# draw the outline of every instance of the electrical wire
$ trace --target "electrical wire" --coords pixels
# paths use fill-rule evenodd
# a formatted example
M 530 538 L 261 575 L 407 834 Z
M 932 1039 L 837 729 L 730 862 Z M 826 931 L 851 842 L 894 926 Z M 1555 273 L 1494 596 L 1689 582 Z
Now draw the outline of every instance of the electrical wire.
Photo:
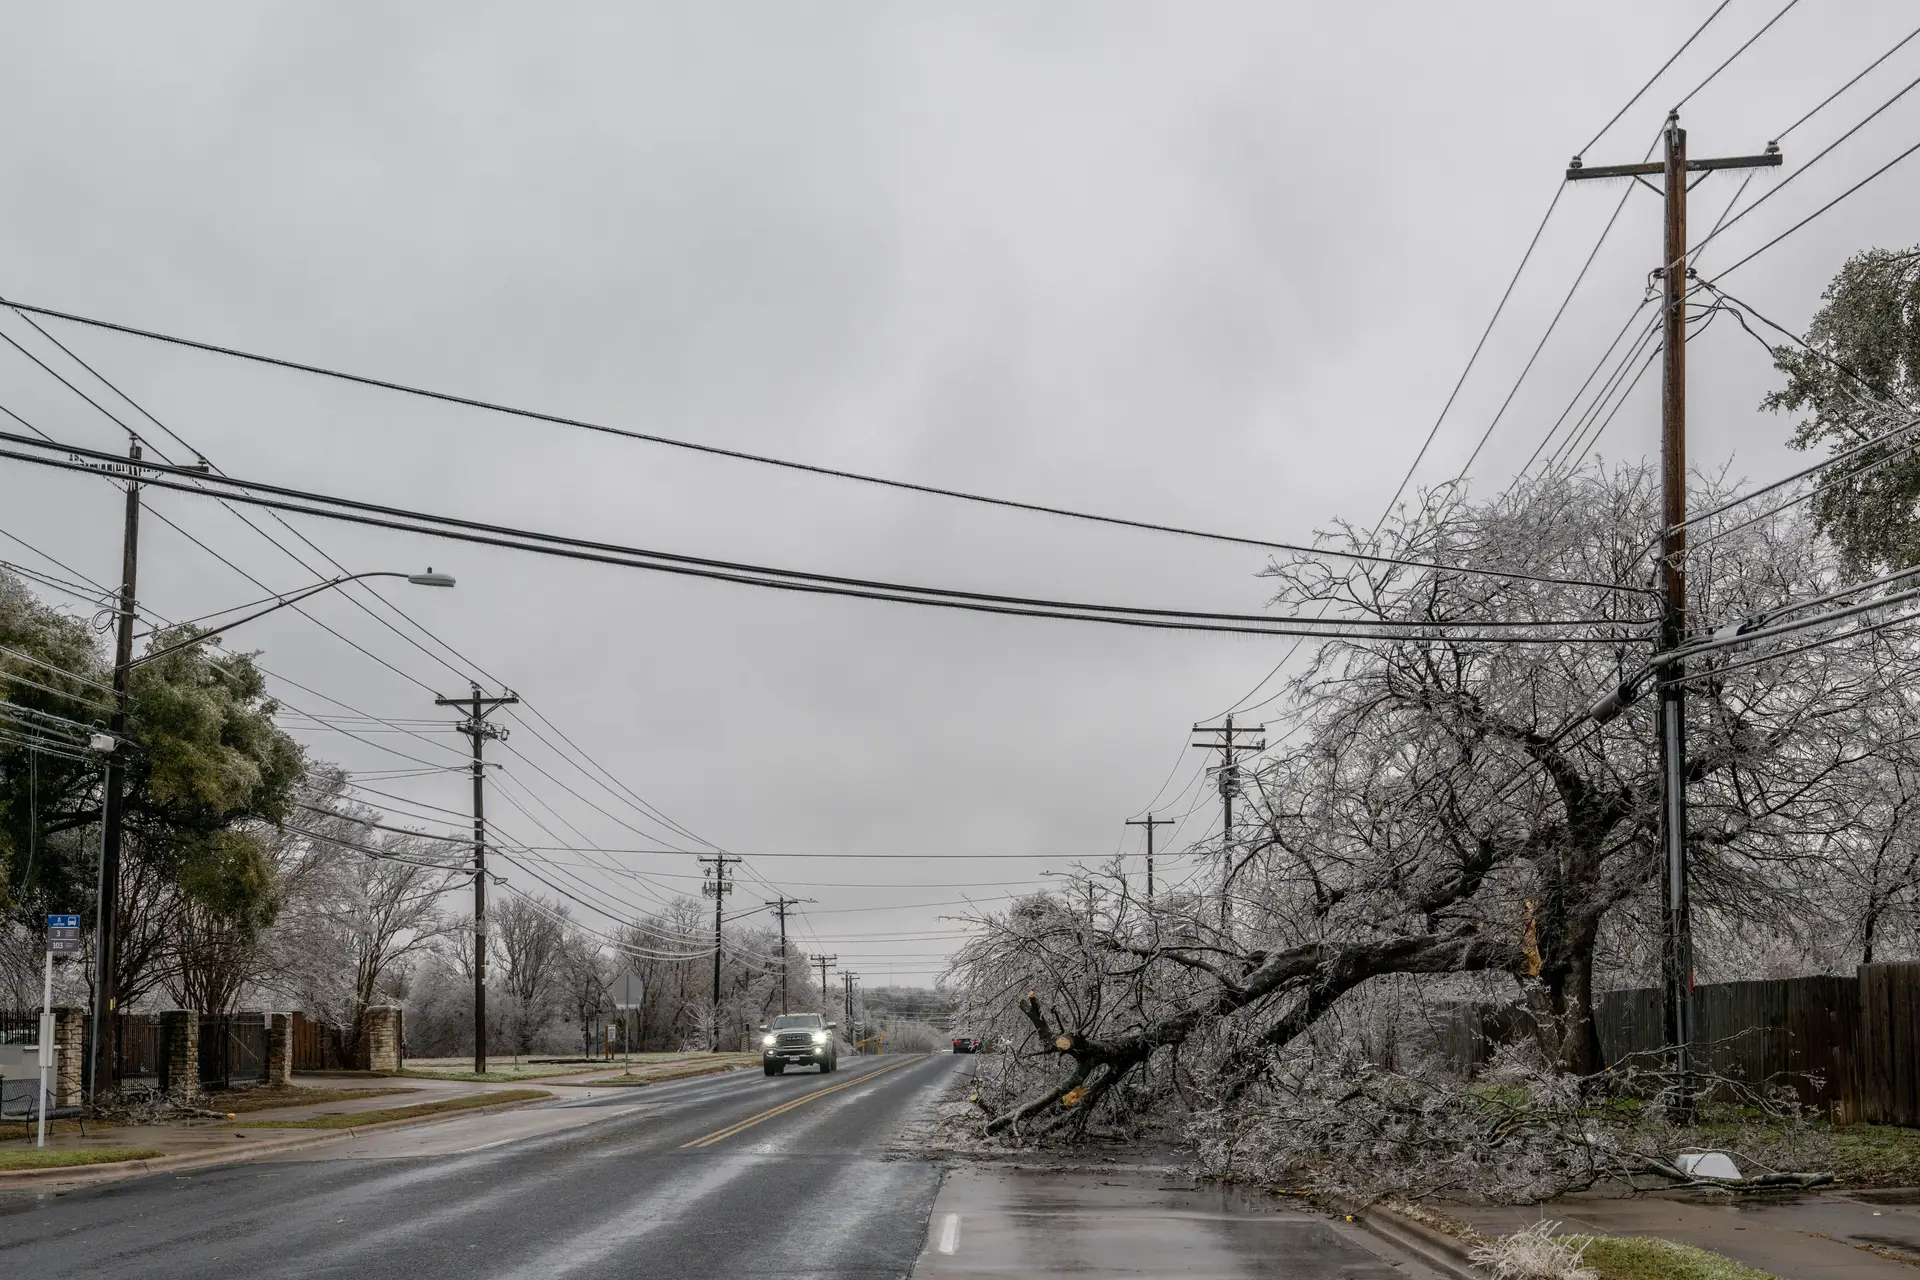
M 808 594 L 822 594 L 994 614 L 1156 629 L 1246 634 L 1322 636 L 1349 639 L 1415 638 L 1453 631 L 1577 625 L 1648 626 L 1652 622 L 1615 619 L 1496 621 L 1481 623 L 1392 620 L 1384 622 L 1243 615 L 1051 600 L 901 584 L 730 562 L 622 546 L 433 515 L 221 476 L 218 482 L 247 488 L 226 495 L 229 500 L 446 539 L 630 568 Z M 82 458 L 114 456 L 63 444 L 66 459 L 0 449 L 0 456 L 61 470 L 91 472 Z M 169 478 L 182 469 L 142 463 L 142 484 L 198 494 L 200 489 Z M 1515 636 L 1488 638 L 1499 643 L 1613 643 L 1605 637 Z M 0 433 L 0 439 L 39 448 L 41 443 L 10 433 Z M 325 502 L 329 507 L 305 506 L 271 494 L 286 494 L 302 502 Z M 1331 629 L 1340 626 L 1365 628 L 1344 633 Z M 1641 590 L 1594 583 L 1609 590 Z M 1315 624 L 1333 624 L 1322 631 Z
M 1861 71 L 1775 136 L 1775 144 L 1783 140 L 1808 120 L 1878 67 L 1900 49 L 1920 34 L 1920 27 L 1917 28 L 1892 46 Z
M 1839 204 L 1920 150 L 1920 142 L 1917 142 L 1825 204 L 1729 266 L 1721 269 L 1714 279 L 1718 280 L 1749 263 Z
M 1463 478 L 1473 465 L 1515 398 L 1564 315 L 1636 188 L 1628 185 L 1575 278 L 1505 398 L 1455 478 Z
M 1858 132 L 1920 84 L 1920 77 L 1916 77 L 1781 181 L 1770 188 L 1752 203 L 1714 229 L 1710 234 L 1694 246 L 1690 253 L 1696 255 L 1716 238 L 1758 209 Z
M 1589 151 L 1645 94 L 1721 13 L 1729 4 L 1731 0 L 1722 0 L 1707 17 L 1668 58 L 1638 91 L 1633 94 L 1626 102 L 1576 155 L 1576 159 Z
M 0 304 L 15 310 L 125 334 L 401 393 L 534 420 L 771 466 L 981 504 L 1151 532 L 1288 553 L 1366 561 L 1385 560 L 1360 553 L 1344 553 L 1293 543 L 1237 536 L 1025 502 L 791 461 L 494 403 L 209 344 L 2 298 Z M 1513 576 L 1488 570 L 1459 570 L 1450 566 L 1407 562 L 1410 567 L 1502 577 Z M 208 478 L 227 479 L 224 473 L 214 472 Z
M 1676 112 L 1709 84 L 1799 3 L 1799 0 L 1788 0 L 1788 2 L 1705 78 L 1675 104 L 1673 110 Z
M 203 453 L 188 442 L 175 430 L 163 422 L 92 365 L 73 351 L 22 310 L 15 308 L 15 314 L 45 340 L 158 429 L 194 454 L 209 471 L 214 469 Z M 342 585 L 341 594 L 357 607 L 430 658 L 465 679 L 467 673 L 451 665 L 363 604 L 354 592 L 364 591 L 450 653 L 472 667 L 478 668 L 444 640 L 429 630 L 383 595 L 370 583 L 362 579 Z M 326 577 L 278 539 L 236 509 L 228 507 L 229 512 L 307 572 L 319 579 Z M 317 553 L 341 574 L 348 574 L 346 567 L 274 511 L 268 516 Z M 110 414 L 109 418 L 125 429 L 125 424 Z M 97 408 L 101 407 L 89 398 L 82 396 Z M 152 440 L 142 441 L 152 447 Z M 295 609 L 306 617 L 305 610 Z

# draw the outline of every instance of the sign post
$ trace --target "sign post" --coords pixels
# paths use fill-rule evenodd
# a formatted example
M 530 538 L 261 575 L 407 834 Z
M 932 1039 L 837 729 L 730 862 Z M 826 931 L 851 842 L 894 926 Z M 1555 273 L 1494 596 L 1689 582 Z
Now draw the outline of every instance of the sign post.
M 64 961 L 81 950 L 79 915 L 49 914 L 47 924 L 43 984 L 43 1000 L 39 1026 L 38 1062 L 39 1072 L 38 1108 L 36 1146 L 44 1148 L 46 1144 L 47 1103 L 54 1086 L 56 1064 L 55 1026 L 51 1003 L 53 970 L 56 957 Z
M 636 1026 L 630 1012 L 641 1008 L 644 1002 L 644 983 L 638 975 L 629 970 L 620 973 L 612 982 L 610 992 L 614 1006 L 626 1015 L 623 1019 L 623 1038 L 625 1045 L 623 1061 L 630 1066 L 632 1034 Z

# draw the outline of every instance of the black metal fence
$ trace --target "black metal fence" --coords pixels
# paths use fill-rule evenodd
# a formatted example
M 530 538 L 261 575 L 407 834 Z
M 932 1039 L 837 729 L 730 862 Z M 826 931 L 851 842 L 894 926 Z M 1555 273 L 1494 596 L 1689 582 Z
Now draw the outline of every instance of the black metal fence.
M 119 1080 L 142 1080 L 158 1077 L 164 1050 L 157 1014 L 122 1014 L 116 1019 L 115 1058 L 115 1078 Z
M 229 1015 L 202 1015 L 199 1021 L 199 1080 L 203 1088 L 227 1088 L 235 1084 L 265 1082 L 268 1072 L 268 1031 L 264 1016 L 258 1013 Z
M 39 1022 L 40 1014 L 38 1010 L 14 1010 L 0 1009 L 0 1045 L 37 1045 L 39 1037 Z

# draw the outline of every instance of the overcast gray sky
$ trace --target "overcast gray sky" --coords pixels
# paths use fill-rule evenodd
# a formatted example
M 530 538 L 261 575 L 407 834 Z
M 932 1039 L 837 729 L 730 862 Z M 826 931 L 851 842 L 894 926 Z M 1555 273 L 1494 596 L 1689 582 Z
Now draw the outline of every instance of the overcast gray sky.
M 1248 4 L 154 5 L 16 6 L 0 61 L 0 293 L 46 305 L 616 425 L 900 478 L 1264 537 L 1305 538 L 1337 517 L 1373 521 L 1437 415 L 1568 161 L 1712 8 L 1709 2 L 1304 5 Z M 943 915 L 1140 842 L 1123 818 L 1200 807 L 1169 843 L 1201 839 L 1215 809 L 1186 729 L 1235 705 L 1279 658 L 1274 640 L 1152 634 L 771 593 L 304 522 L 300 529 L 353 569 L 436 567 L 460 576 L 452 594 L 396 588 L 395 602 L 537 708 L 622 782 L 704 838 L 751 856 L 740 906 L 783 889 L 820 900 L 799 929 L 879 983 L 930 981 L 952 943 Z M 961 587 L 1245 612 L 1265 603 L 1257 553 L 905 495 L 416 401 L 67 327 L 55 332 L 221 467 L 241 476 L 668 550 Z M 1912 29 L 1911 4 L 1804 0 L 1686 107 L 1695 154 L 1751 153 Z M 440 665 L 342 598 L 312 611 L 404 676 L 287 612 L 243 633 L 301 709 L 418 720 L 472 668 Z M 1658 202 L 1635 197 L 1473 473 L 1485 488 L 1510 478 L 1633 306 L 1658 255 Z M 1620 187 L 1572 187 L 1418 479 L 1447 480 L 1471 452 L 1618 201 Z M 1798 327 L 1848 252 L 1914 241 L 1920 159 L 1879 180 L 1734 277 L 1755 306 Z M 1762 478 L 1789 470 L 1785 422 L 1754 411 L 1771 375 L 1752 340 L 1724 326 L 1693 347 L 1694 460 Z M 557 834 L 497 802 L 506 835 L 525 844 L 657 845 L 660 829 L 518 730 L 499 785 Z M 0 526 L 103 582 L 117 573 L 119 500 L 100 480 L 0 465 Z M 1705 271 L 1733 262 L 1914 142 L 1920 94 L 1901 102 L 1706 251 Z M 1638 160 L 1670 106 L 1779 9 L 1778 0 L 1736 0 L 1587 160 Z M 142 600 L 166 617 L 196 616 L 261 594 L 235 571 L 152 519 L 143 537 Z M 0 402 L 62 439 L 118 448 L 124 435 L 9 349 L 0 350 Z M 313 579 L 227 511 L 195 497 L 153 493 L 153 508 L 280 591 Z M 1918 40 L 1787 139 L 1788 174 L 1920 72 Z M 610 908 L 696 883 L 687 856 L 608 854 L 619 875 L 560 856 Z M 407 798 L 399 816 L 465 811 L 465 778 L 447 773 L 369 784 Z M 1599 443 L 1607 456 L 1640 458 L 1657 440 L 1650 383 Z M 411 763 L 323 728 L 300 731 L 316 752 L 361 771 Z M 462 741 L 428 729 L 440 745 L 384 731 L 370 741 L 453 765 Z M 1718 175 L 1697 194 L 1709 225 L 1738 182 Z

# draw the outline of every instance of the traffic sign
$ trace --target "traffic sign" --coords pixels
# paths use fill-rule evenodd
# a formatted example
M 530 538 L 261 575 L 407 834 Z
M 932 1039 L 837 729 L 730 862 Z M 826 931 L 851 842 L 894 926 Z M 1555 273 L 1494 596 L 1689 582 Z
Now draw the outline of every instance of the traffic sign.
M 77 914 L 51 914 L 47 916 L 46 949 L 49 955 L 59 957 L 72 956 L 80 953 L 82 949 L 80 918 Z
M 628 970 L 618 975 L 611 984 L 610 992 L 614 1006 L 620 1009 L 631 1009 L 641 1007 L 644 1001 L 644 985 L 639 976 Z

